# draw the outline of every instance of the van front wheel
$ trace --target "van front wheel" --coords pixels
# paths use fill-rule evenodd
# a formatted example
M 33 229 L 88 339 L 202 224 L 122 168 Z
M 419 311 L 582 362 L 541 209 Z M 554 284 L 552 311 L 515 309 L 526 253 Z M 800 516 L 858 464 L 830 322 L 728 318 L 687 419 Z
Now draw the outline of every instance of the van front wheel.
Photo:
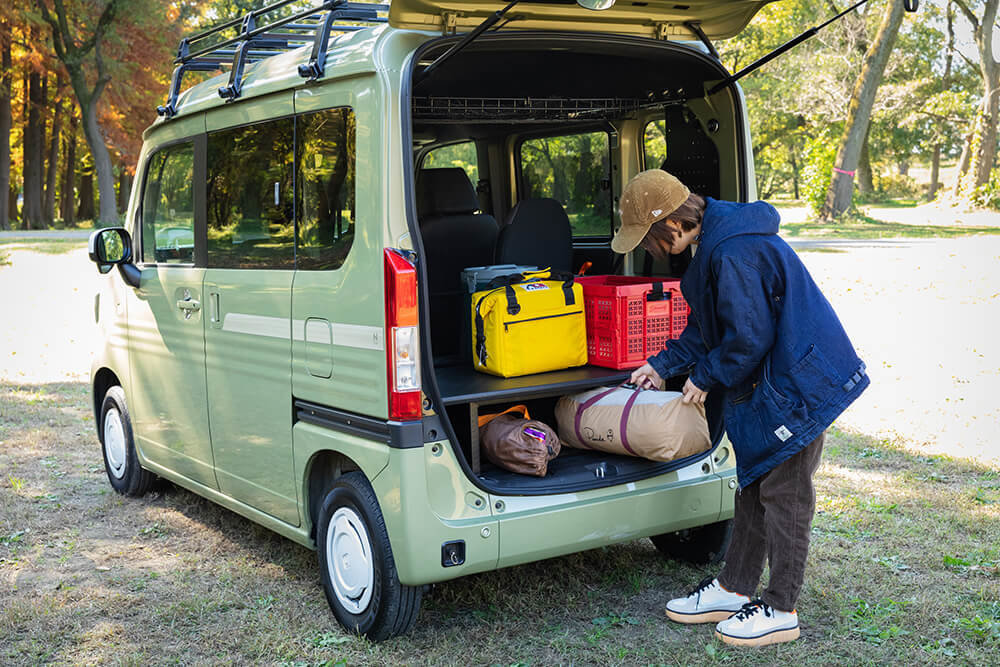
M 348 631 L 363 635 L 373 641 L 379 641 L 407 633 L 415 622 L 421 599 L 421 588 L 403 585 L 399 582 L 384 521 L 372 487 L 362 473 L 355 471 L 340 476 L 325 496 L 319 513 L 317 527 L 317 550 L 322 582 L 328 602 L 339 623 Z
M 731 519 L 716 523 L 649 537 L 654 545 L 663 555 L 673 559 L 696 564 L 717 564 L 724 558 L 732 536 L 733 523 Z
M 111 485 L 119 494 L 135 497 L 145 495 L 156 476 L 141 467 L 136 452 L 131 421 L 123 389 L 118 386 L 112 386 L 106 392 L 101 411 L 100 436 L 106 472 Z

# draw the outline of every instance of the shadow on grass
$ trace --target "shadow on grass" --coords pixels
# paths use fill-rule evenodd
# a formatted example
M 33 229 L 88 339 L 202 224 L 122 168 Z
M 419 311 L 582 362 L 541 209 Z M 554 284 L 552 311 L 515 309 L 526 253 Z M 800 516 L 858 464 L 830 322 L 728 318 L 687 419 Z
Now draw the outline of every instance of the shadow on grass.
M 646 539 L 436 584 L 426 593 L 416 628 L 410 635 L 374 646 L 340 629 L 329 612 L 311 552 L 187 491 L 166 483 L 142 499 L 121 498 L 108 489 L 85 384 L 0 385 L 0 511 L 0 577 L 15 584 L 0 588 L 0 662 L 64 662 L 157 661 L 198 662 L 398 664 L 619 664 L 735 662 L 739 664 L 938 663 L 944 660 L 982 664 L 1000 664 L 1000 645 L 992 633 L 1000 627 L 1000 580 L 994 572 L 1000 557 L 1000 470 L 966 461 L 912 454 L 903 444 L 831 429 L 817 483 L 818 506 L 805 586 L 799 603 L 804 639 L 792 644 L 752 651 L 734 650 L 714 642 L 710 626 L 680 626 L 664 620 L 663 605 L 717 569 L 664 560 Z

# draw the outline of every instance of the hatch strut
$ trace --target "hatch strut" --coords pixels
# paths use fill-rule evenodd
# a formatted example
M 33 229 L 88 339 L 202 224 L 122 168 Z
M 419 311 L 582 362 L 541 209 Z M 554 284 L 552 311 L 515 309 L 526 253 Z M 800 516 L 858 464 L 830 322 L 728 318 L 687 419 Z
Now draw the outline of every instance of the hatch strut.
M 718 83 L 708 91 L 707 96 L 712 95 L 752 72 L 801 43 L 814 36 L 823 28 L 839 19 L 867 2 L 869 0 L 859 0 L 857 3 L 821 24 L 809 29 L 747 66 Z M 917 11 L 919 4 L 919 0 L 902 0 L 905 10 L 912 13 Z
M 470 32 L 465 35 L 461 40 L 429 64 L 414 80 L 418 84 L 425 79 L 436 69 L 442 64 L 462 50 L 480 35 L 494 25 L 511 9 L 521 0 L 512 0 L 509 4 L 495 12 Z

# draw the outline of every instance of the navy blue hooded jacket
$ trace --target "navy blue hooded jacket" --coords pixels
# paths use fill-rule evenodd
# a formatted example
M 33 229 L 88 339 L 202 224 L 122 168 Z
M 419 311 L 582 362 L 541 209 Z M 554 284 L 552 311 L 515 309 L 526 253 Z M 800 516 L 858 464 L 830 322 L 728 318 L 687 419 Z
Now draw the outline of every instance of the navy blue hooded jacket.
M 698 389 L 726 391 L 723 412 L 726 430 L 735 450 L 739 483 L 744 488 L 812 442 L 869 384 L 864 365 L 855 352 L 837 316 L 794 251 L 777 235 L 779 223 L 778 211 L 764 201 L 745 204 L 706 199 L 699 247 L 683 277 L 680 288 L 691 309 L 688 324 L 681 336 L 648 361 L 663 379 L 687 372 Z

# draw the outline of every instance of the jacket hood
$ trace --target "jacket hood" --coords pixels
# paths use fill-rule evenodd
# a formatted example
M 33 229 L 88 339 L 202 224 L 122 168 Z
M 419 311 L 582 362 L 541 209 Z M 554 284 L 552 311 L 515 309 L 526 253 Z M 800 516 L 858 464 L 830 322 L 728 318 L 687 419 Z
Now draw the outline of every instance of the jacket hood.
M 706 196 L 706 208 L 703 216 L 701 238 L 698 251 L 709 257 L 716 246 L 730 238 L 741 235 L 773 235 L 779 232 L 780 215 L 774 207 L 763 201 L 748 203 L 740 203 L 716 200 Z

